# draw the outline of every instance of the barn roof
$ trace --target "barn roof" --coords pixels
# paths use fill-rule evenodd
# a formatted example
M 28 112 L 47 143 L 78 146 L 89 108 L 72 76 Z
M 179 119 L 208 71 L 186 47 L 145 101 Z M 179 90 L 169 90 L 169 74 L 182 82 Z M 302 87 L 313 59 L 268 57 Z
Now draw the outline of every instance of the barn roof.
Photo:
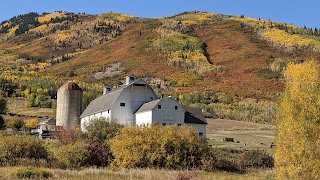
M 49 118 L 44 120 L 39 123 L 40 124 L 52 125 L 56 125 L 56 119 L 52 117 Z
M 110 109 L 112 105 L 121 93 L 123 89 L 123 88 L 116 91 L 111 91 L 113 92 L 108 93 L 97 98 L 90 102 L 90 103 L 81 115 L 80 118 L 94 114 L 98 112 L 99 112 Z
M 186 110 L 185 117 L 184 123 L 185 122 L 186 123 L 203 124 L 207 124 L 207 122 L 205 118 L 201 108 L 193 108 L 184 106 L 183 108 Z
M 156 99 L 158 100 L 154 100 L 143 104 L 135 113 L 140 113 L 146 111 L 152 110 L 162 99 Z
M 120 86 L 119 88 L 112 91 L 97 98 L 90 102 L 86 109 L 84 111 L 81 115 L 80 118 L 95 114 L 96 113 L 104 111 L 110 109 L 112 105 L 120 95 L 123 90 L 124 89 L 129 86 L 133 84 L 138 84 L 136 85 L 142 84 L 140 85 L 145 85 L 147 84 L 144 80 L 140 79 L 138 79 L 127 85 Z

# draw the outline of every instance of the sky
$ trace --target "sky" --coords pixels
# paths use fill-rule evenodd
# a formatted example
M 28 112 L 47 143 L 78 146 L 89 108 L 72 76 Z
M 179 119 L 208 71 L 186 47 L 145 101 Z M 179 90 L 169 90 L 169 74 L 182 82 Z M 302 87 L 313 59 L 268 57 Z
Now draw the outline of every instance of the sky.
M 14 16 L 31 12 L 36 12 L 40 13 L 44 12 L 65 11 L 77 13 L 100 14 L 106 12 L 116 12 L 128 14 L 140 17 L 148 17 L 152 18 L 157 17 L 171 16 L 182 12 L 196 10 L 229 15 L 242 15 L 250 17 L 281 22 L 291 23 L 300 26 L 315 27 L 320 28 L 320 15 L 319 10 L 320 4 L 320 0 L 4 0 L 1 2 L 0 13 L 0 22 L 7 20 Z

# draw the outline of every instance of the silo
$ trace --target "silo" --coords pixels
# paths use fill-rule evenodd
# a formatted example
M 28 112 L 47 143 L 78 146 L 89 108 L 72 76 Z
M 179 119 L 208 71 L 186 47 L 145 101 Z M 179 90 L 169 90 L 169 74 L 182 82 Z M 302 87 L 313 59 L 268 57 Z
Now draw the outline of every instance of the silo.
M 79 118 L 82 112 L 82 104 L 83 92 L 81 88 L 75 83 L 71 81 L 69 81 L 61 86 L 58 90 L 57 95 L 57 102 L 56 121 L 56 125 L 59 126 L 63 126 L 64 128 L 68 128 L 74 126 L 80 125 L 80 118 Z

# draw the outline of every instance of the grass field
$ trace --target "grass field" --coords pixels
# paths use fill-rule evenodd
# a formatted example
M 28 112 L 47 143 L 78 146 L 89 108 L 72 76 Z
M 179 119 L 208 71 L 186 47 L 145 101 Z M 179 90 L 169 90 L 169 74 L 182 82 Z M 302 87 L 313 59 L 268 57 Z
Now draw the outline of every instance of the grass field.
M 176 180 L 180 173 L 187 174 L 193 177 L 192 180 L 210 180 L 214 179 L 225 180 L 235 180 L 233 179 L 242 180 L 269 180 L 274 179 L 273 174 L 275 173 L 271 170 L 265 170 L 253 171 L 249 173 L 245 174 L 239 174 L 222 172 L 218 172 L 210 173 L 202 171 L 180 171 L 147 169 L 117 169 L 119 170 L 101 169 L 88 168 L 81 170 L 68 170 L 48 169 L 54 175 L 48 179 L 71 180 L 79 180 L 77 179 L 86 180 L 91 180 L 95 179 L 104 180 L 151 180 Z M 12 172 L 16 170 L 19 167 L 4 167 L 0 169 L 0 179 L 4 179 L 8 180 L 17 179 L 11 176 Z
M 22 98 L 14 98 L 16 99 L 11 98 L 7 98 L 7 112 L 19 114 L 26 115 L 31 115 L 48 116 L 52 116 L 53 112 L 53 109 L 51 108 L 45 108 L 31 107 L 27 107 L 25 106 L 26 102 L 26 99 Z
M 207 136 L 210 142 L 219 147 L 228 147 L 242 149 L 261 149 L 266 150 L 268 153 L 273 154 L 275 149 L 270 148 L 270 144 L 275 141 L 276 127 L 273 125 L 254 123 L 240 121 L 221 119 L 207 119 L 208 124 L 207 127 Z M 233 138 L 235 142 L 223 142 L 222 139 L 226 137 Z M 236 142 L 239 141 L 239 143 Z

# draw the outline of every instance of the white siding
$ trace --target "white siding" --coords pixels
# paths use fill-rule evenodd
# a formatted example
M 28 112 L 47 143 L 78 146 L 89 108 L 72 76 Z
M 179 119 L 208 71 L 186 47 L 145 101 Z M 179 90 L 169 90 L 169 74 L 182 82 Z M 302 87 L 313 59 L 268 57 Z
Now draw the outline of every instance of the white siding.
M 150 126 L 152 123 L 152 111 L 144 111 L 146 112 L 137 113 L 136 116 L 136 125 L 141 126 L 139 125 L 143 125 Z
M 153 123 L 157 123 L 161 125 L 164 123 L 167 125 L 172 124 L 184 124 L 185 111 L 180 105 L 178 102 L 172 99 L 168 98 L 163 98 L 158 104 L 152 111 L 152 119 Z M 158 105 L 162 106 L 161 107 L 161 109 L 158 109 Z M 176 111 L 175 107 L 176 105 L 178 109 Z
M 93 119 L 102 118 L 111 119 L 111 110 L 107 111 L 109 110 L 101 112 L 100 112 L 93 115 L 92 115 L 85 117 L 81 118 L 81 130 L 84 131 L 85 131 L 85 126 L 89 124 Z
M 150 87 L 146 85 L 136 86 L 138 85 L 132 85 L 125 88 L 114 103 L 111 108 L 112 112 L 111 118 L 113 119 L 117 119 L 121 124 L 134 124 L 135 122 L 135 116 L 134 114 L 141 105 L 152 100 L 153 99 L 157 99 L 156 95 Z M 125 106 L 120 106 L 120 103 L 125 103 Z
M 187 123 L 185 124 L 197 130 L 199 134 L 202 133 L 204 138 L 205 136 L 206 138 L 206 124 L 197 124 L 191 123 Z

